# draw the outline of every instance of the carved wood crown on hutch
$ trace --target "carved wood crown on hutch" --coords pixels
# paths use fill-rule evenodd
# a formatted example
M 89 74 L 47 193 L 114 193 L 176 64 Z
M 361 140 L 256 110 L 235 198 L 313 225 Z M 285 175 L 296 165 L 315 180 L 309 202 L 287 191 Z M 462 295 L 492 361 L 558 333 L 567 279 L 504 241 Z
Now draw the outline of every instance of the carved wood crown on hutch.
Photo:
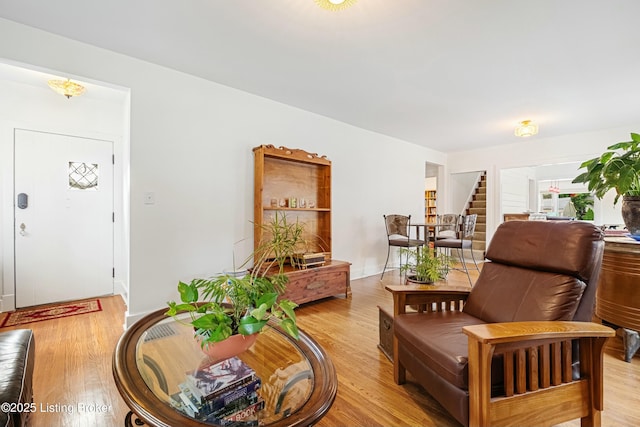
M 254 152 L 261 149 L 263 150 L 265 156 L 274 157 L 295 161 L 325 165 L 331 165 L 331 161 L 324 155 L 321 156 L 316 153 L 310 153 L 301 149 L 293 149 L 281 146 L 276 148 L 274 145 L 269 144 L 267 145 L 263 145 L 253 148 Z

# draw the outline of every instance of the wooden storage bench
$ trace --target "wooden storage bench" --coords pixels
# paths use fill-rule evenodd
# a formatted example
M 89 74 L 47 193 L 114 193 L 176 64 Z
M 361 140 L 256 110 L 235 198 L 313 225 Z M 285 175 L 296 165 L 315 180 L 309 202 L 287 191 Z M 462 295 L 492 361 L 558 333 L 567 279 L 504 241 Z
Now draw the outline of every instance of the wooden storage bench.
M 378 347 L 389 360 L 393 362 L 393 315 L 386 310 L 379 306 L 378 305 L 379 313 L 379 342 Z

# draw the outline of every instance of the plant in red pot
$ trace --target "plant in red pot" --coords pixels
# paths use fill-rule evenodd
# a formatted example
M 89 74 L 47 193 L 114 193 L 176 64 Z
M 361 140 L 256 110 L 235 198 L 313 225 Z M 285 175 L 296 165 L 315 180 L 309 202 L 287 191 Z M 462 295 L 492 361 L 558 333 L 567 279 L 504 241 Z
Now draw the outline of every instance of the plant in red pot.
M 630 234 L 634 236 L 640 236 L 640 135 L 636 133 L 631 133 L 631 141 L 617 143 L 608 147 L 606 152 L 600 156 L 586 161 L 581 164 L 580 169 L 586 168 L 586 171 L 574 178 L 573 183 L 588 183 L 588 188 L 597 198 L 602 199 L 608 191 L 615 189 L 616 193 L 614 204 L 622 197 L 622 214 L 623 220 Z
M 241 267 L 247 266 L 253 260 L 253 268 L 241 277 L 234 274 L 223 274 L 209 278 L 195 278 L 189 283 L 179 282 L 178 287 L 181 302 L 169 301 L 166 315 L 174 317 L 178 322 L 191 325 L 194 330 L 194 336 L 200 343 L 203 350 L 215 361 L 225 359 L 238 354 L 247 349 L 255 342 L 258 333 L 270 323 L 280 326 L 286 333 L 298 340 L 299 335 L 294 310 L 298 305 L 286 299 L 277 300 L 279 296 L 284 290 L 289 279 L 283 272 L 284 260 L 293 256 L 302 241 L 303 225 L 297 222 L 287 222 L 285 215 L 277 215 L 265 226 L 268 230 L 267 237 Z M 181 315 L 186 312 L 188 316 Z

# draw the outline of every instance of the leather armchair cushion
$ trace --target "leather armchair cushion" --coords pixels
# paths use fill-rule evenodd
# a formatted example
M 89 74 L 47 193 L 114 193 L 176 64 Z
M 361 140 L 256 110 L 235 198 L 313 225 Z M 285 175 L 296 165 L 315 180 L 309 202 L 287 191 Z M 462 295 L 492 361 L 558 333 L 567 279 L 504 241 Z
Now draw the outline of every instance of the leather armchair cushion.
M 463 326 L 487 323 L 464 313 L 447 311 L 448 312 L 411 313 L 399 315 L 394 318 L 394 334 L 411 353 L 448 382 L 462 389 L 467 389 L 468 379 L 467 371 L 468 357 L 468 337 L 461 332 Z
M 522 321 L 551 321 L 572 320 L 582 297 L 586 284 L 577 278 L 561 274 L 538 271 L 500 264 L 493 262 L 486 262 L 481 273 L 468 298 L 463 311 L 488 323 Z
M 500 233 L 495 234 L 487 251 L 486 258 L 493 261 L 525 268 L 555 272 L 577 277 L 583 280 L 590 278 L 595 267 L 599 266 L 599 251 L 591 249 L 602 244 L 602 231 L 588 223 L 581 222 L 551 221 L 511 221 L 500 224 Z

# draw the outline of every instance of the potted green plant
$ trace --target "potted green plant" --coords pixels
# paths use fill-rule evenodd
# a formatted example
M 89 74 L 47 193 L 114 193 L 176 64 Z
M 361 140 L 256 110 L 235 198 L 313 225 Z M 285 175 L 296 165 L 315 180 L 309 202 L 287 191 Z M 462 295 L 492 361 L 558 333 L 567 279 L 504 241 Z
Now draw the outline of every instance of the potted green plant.
M 581 164 L 580 169 L 586 168 L 586 171 L 574 178 L 573 183 L 588 183 L 588 188 L 597 198 L 602 199 L 608 191 L 615 189 L 616 193 L 614 204 L 622 197 L 622 214 L 624 223 L 631 234 L 636 235 L 640 234 L 640 135 L 636 133 L 631 133 L 631 141 L 617 143 L 608 147 L 606 152 L 598 157 L 586 161 Z
M 408 282 L 423 283 L 432 283 L 438 280 L 445 279 L 452 264 L 451 257 L 443 253 L 436 253 L 434 249 L 428 248 L 424 248 L 420 250 L 413 250 L 406 248 L 401 248 L 401 255 L 407 256 L 407 263 L 401 265 L 400 270 L 402 273 L 406 273 Z
M 258 246 L 242 265 L 241 269 L 253 262 L 253 266 L 246 274 L 239 276 L 232 273 L 219 275 L 209 278 L 197 278 L 188 283 L 180 281 L 177 286 L 180 297 L 180 302 L 172 301 L 167 303 L 169 307 L 166 315 L 193 327 L 195 336 L 212 359 L 220 360 L 238 354 L 252 345 L 260 331 L 270 322 L 277 324 L 289 335 L 297 340 L 299 334 L 294 310 L 298 305 L 286 299 L 278 300 L 279 295 L 284 291 L 288 278 L 283 272 L 285 261 L 293 256 L 303 242 L 304 225 L 298 222 L 289 222 L 284 214 L 276 214 L 271 220 L 263 225 L 263 238 Z M 188 316 L 181 315 L 188 312 Z

